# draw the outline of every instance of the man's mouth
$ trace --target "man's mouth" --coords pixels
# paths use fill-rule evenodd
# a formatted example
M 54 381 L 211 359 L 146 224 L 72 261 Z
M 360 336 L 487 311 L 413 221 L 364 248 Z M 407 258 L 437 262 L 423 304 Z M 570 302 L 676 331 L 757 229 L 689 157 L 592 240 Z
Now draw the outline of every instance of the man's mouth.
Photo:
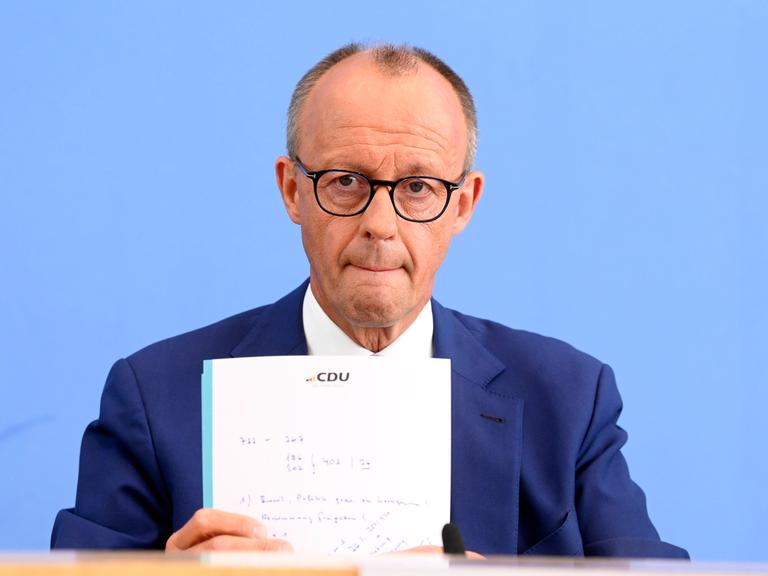
M 395 271 L 400 269 L 400 266 L 392 266 L 369 264 L 357 264 L 349 263 L 354 268 L 368 272 L 380 273 L 389 272 Z

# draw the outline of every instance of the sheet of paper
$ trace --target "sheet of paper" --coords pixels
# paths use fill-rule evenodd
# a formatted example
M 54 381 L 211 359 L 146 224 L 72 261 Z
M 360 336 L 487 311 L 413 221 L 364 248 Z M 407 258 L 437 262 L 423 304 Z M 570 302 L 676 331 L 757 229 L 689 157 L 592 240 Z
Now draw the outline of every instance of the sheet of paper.
M 451 443 L 450 360 L 440 359 L 408 360 L 377 357 L 289 356 L 206 360 L 203 375 L 203 445 L 204 505 L 251 516 L 266 524 L 270 536 L 289 540 L 297 551 L 330 554 L 375 554 L 430 544 L 441 545 L 441 529 L 450 517 L 450 457 Z

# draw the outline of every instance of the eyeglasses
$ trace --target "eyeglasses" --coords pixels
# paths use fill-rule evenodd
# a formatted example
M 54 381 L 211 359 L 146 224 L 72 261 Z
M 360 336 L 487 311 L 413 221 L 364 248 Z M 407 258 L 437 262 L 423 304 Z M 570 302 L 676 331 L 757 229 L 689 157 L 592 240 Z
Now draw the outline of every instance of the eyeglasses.
M 320 208 L 327 213 L 335 216 L 346 217 L 356 216 L 364 212 L 373 200 L 377 188 L 383 186 L 387 188 L 395 211 L 398 216 L 408 221 L 424 223 L 436 220 L 446 211 L 452 193 L 463 185 L 466 174 L 462 175 L 461 180 L 457 183 L 430 176 L 411 176 L 394 181 L 372 179 L 361 173 L 352 171 L 335 169 L 312 171 L 306 169 L 298 158 L 294 160 L 302 173 L 313 181 L 315 198 Z

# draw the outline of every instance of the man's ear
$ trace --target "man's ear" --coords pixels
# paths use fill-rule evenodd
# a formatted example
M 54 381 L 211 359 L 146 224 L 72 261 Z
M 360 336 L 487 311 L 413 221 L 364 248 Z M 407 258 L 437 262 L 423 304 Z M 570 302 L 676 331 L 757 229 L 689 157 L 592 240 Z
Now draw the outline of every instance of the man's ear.
M 279 156 L 275 163 L 275 171 L 277 183 L 279 189 L 288 215 L 295 224 L 301 224 L 298 202 L 298 188 L 295 176 L 295 169 L 294 162 L 289 158 L 285 156 Z
M 463 186 L 453 194 L 458 195 L 456 219 L 453 224 L 453 235 L 459 234 L 468 224 L 473 214 L 474 210 L 482 195 L 484 183 L 484 175 L 479 171 L 471 171 L 465 178 Z

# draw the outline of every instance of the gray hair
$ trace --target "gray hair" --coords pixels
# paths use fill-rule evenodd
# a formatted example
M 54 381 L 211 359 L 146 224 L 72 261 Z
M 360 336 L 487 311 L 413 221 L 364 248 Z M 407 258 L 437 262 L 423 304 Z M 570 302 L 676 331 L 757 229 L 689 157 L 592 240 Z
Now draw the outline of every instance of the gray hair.
M 468 172 L 474 163 L 477 149 L 478 135 L 476 110 L 472 96 L 464 81 L 451 68 L 435 55 L 425 49 L 406 45 L 383 44 L 370 48 L 360 43 L 350 43 L 330 53 L 307 71 L 297 84 L 292 96 L 288 110 L 287 129 L 287 150 L 290 157 L 295 159 L 298 153 L 299 141 L 299 116 L 312 89 L 318 81 L 330 68 L 354 54 L 369 51 L 374 61 L 384 73 L 394 75 L 406 74 L 415 70 L 420 61 L 429 65 L 444 77 L 451 85 L 459 98 L 467 127 L 467 150 L 463 169 Z

